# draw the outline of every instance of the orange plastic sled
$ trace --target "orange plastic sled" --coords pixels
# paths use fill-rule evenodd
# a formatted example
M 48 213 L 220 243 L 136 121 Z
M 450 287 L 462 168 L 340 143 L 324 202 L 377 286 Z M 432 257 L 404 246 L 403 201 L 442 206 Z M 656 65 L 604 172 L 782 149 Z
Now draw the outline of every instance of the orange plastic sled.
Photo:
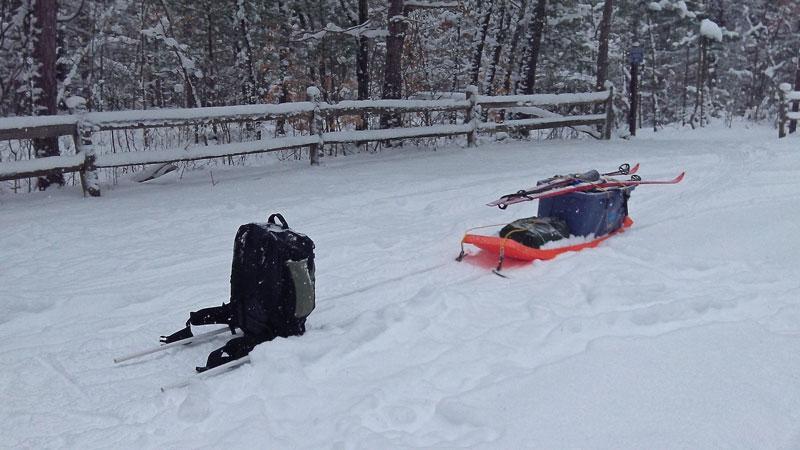
M 510 239 L 505 239 L 498 236 L 489 236 L 470 234 L 465 235 L 462 242 L 474 245 L 485 251 L 496 254 L 502 254 L 506 257 L 526 261 L 551 259 L 563 253 L 573 251 L 578 251 L 587 248 L 591 248 L 595 247 L 605 240 L 615 235 L 624 231 L 632 225 L 633 221 L 628 217 L 626 217 L 621 228 L 611 233 L 589 242 L 557 248 L 543 249 L 537 249 L 526 246 Z

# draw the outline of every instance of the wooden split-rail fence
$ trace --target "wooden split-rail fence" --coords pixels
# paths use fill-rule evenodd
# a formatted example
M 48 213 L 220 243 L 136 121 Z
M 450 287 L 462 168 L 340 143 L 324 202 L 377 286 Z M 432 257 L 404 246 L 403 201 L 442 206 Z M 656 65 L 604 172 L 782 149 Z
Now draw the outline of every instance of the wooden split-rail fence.
M 20 140 L 50 137 L 73 136 L 76 155 L 52 156 L 29 160 L 0 162 L 0 181 L 37 177 L 55 173 L 79 173 L 85 195 L 100 196 L 97 169 L 138 165 L 159 164 L 234 156 L 308 147 L 311 164 L 318 164 L 322 147 L 327 144 L 354 143 L 465 135 L 469 146 L 475 146 L 478 133 L 493 133 L 582 126 L 602 126 L 602 131 L 598 136 L 609 140 L 613 123 L 613 88 L 604 91 L 585 93 L 541 94 L 514 96 L 478 96 L 476 87 L 468 87 L 466 94 L 459 98 L 428 100 L 380 100 L 346 101 L 330 104 L 321 100 L 319 90 L 313 86 L 307 90 L 308 101 L 279 104 L 104 112 L 87 112 L 84 99 L 73 97 L 70 102 L 70 115 L 0 118 L 0 140 Z M 114 153 L 101 151 L 93 141 L 93 133 L 102 131 L 172 127 L 242 122 L 289 120 L 299 118 L 308 120 L 307 134 L 303 135 L 215 145 L 198 145 L 186 148 Z M 421 113 L 446 112 L 462 113 L 462 123 L 372 130 L 324 131 L 324 121 L 328 118 L 348 115 Z M 606 110 L 602 113 L 564 116 L 545 111 L 544 117 L 516 119 L 499 122 L 484 121 L 488 110 L 536 109 L 541 106 L 560 106 L 564 105 L 601 105 Z

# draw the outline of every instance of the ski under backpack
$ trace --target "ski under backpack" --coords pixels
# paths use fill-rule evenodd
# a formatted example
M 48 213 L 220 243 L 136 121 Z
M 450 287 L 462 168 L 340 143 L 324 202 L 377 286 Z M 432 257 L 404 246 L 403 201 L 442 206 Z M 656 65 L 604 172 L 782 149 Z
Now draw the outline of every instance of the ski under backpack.
M 224 346 L 212 352 L 209 356 L 205 367 L 198 367 L 196 371 L 201 372 L 247 355 L 258 344 L 279 337 L 302 335 L 305 331 L 306 317 L 315 309 L 315 284 L 314 243 L 310 238 L 291 229 L 281 214 L 272 214 L 266 223 L 251 223 L 240 226 L 235 237 L 232 264 L 230 301 L 218 307 L 207 308 L 191 312 L 185 328 L 169 336 L 162 336 L 162 344 L 192 337 L 190 325 L 227 324 L 235 334 L 235 328 L 241 329 L 243 336 L 232 339 Z

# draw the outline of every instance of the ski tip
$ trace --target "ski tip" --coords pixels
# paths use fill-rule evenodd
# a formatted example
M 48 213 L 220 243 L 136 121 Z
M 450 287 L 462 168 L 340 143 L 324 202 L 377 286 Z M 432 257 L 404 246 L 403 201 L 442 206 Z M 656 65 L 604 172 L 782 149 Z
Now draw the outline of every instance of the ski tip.
M 635 174 L 638 170 L 640 165 L 641 164 L 637 163 L 629 170 L 629 174 Z
M 676 183 L 679 182 L 683 179 L 685 175 L 685 171 L 683 172 L 681 172 L 681 173 L 675 180 Z

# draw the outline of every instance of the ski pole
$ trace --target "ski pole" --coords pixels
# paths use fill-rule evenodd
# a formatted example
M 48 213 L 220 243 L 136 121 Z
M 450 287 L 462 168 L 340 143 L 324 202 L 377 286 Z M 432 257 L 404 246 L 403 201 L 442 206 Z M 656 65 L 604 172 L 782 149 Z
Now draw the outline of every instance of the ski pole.
M 207 340 L 212 337 L 230 330 L 230 328 L 226 327 L 193 336 L 180 340 L 149 349 L 130 354 L 122 357 L 114 358 L 114 363 L 119 363 L 150 354 L 166 350 L 175 347 L 187 344 L 199 342 Z

